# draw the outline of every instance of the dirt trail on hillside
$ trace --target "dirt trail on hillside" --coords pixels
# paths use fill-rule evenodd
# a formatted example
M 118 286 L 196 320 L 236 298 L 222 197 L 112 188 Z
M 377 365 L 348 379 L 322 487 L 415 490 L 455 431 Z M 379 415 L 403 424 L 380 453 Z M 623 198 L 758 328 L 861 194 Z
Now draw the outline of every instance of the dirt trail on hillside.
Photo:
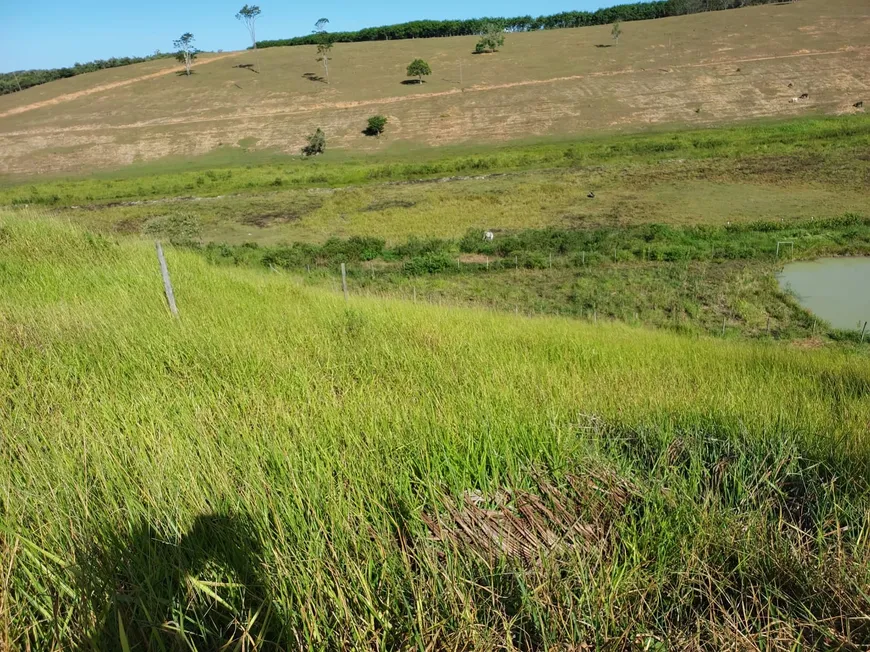
M 591 79 L 645 73 L 668 74 L 683 70 L 729 66 L 757 62 L 817 57 L 853 53 L 857 54 L 870 53 L 870 47 L 848 46 L 836 50 L 818 51 L 800 51 L 781 55 L 720 59 L 697 63 L 679 64 L 664 68 L 625 68 L 619 70 L 596 72 L 560 77 L 493 84 L 481 84 L 460 89 L 366 100 L 313 104 L 289 110 L 229 114 L 221 116 L 192 118 L 167 118 L 120 125 L 84 125 L 67 127 L 62 129 L 52 128 L 6 132 L 6 136 L 14 136 L 60 132 L 77 132 L 97 130 L 113 130 L 207 123 L 231 120 L 268 118 L 288 116 L 333 109 L 351 109 L 389 105 L 455 95 L 586 80 Z M 115 84 L 125 85 L 172 72 L 170 70 Z M 113 87 L 113 85 L 107 85 L 64 97 L 68 99 Z M 214 61 L 231 55 L 223 55 L 208 61 Z M 58 103 L 50 100 L 42 104 Z M 38 103 L 29 108 L 38 108 Z
M 185 70 L 183 66 L 174 66 L 159 71 L 138 77 L 100 85 L 79 91 L 62 95 L 27 105 L 12 108 L 0 114 L 0 118 L 8 117 L 29 111 L 59 104 L 93 94 L 102 92 L 167 75 Z M 237 54 L 233 52 L 214 56 L 206 60 L 201 60 L 198 65 L 204 65 Z

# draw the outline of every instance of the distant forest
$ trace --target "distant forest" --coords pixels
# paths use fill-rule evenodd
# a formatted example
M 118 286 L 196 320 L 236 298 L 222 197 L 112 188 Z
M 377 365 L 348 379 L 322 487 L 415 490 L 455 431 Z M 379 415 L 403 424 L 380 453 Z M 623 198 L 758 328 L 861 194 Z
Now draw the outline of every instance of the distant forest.
M 442 37 L 480 34 L 490 23 L 508 32 L 523 32 L 610 24 L 617 20 L 627 21 L 654 19 L 687 14 L 736 8 L 753 5 L 777 3 L 783 0 L 656 0 L 651 2 L 617 5 L 592 12 L 573 11 L 535 18 L 528 16 L 509 18 L 494 17 L 464 20 L 424 20 L 346 32 L 333 32 L 328 35 L 332 42 L 358 42 Z M 0 73 L 0 95 L 11 93 L 55 80 L 90 72 L 163 58 L 175 57 L 175 53 L 158 53 L 152 56 L 113 58 L 85 63 L 63 68 L 30 70 Z M 258 48 L 315 44 L 322 36 L 313 34 L 287 39 L 258 41 Z
M 783 0 L 656 0 L 656 1 L 617 5 L 592 12 L 584 11 L 571 11 L 540 17 L 524 16 L 511 18 L 491 17 L 463 20 L 423 20 L 346 32 L 332 32 L 327 35 L 332 42 L 358 42 L 474 35 L 482 33 L 487 25 L 491 25 L 508 32 L 521 32 L 611 24 L 617 20 L 625 22 L 651 19 L 779 2 Z M 308 45 L 317 44 L 324 37 L 318 33 L 286 39 L 258 41 L 257 45 L 261 48 L 283 46 Z

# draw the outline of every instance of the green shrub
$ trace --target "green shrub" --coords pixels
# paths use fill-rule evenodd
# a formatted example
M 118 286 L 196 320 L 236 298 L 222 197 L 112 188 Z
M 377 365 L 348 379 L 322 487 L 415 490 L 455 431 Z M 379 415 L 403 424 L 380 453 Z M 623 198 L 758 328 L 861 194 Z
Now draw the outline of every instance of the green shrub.
M 325 152 L 326 142 L 325 134 L 319 127 L 315 132 L 307 137 L 307 144 L 302 149 L 302 154 L 305 156 L 314 156 L 319 155 Z
M 508 262 L 525 269 L 544 269 L 548 267 L 550 257 L 538 252 L 517 252 L 508 256 Z
M 264 266 L 269 268 L 274 267 L 285 269 L 300 269 L 315 262 L 315 253 L 311 247 L 297 243 L 289 247 L 282 247 L 270 250 L 262 255 L 261 261 Z
M 388 118 L 382 115 L 376 115 L 368 118 L 367 128 L 363 131 L 365 135 L 378 137 L 383 133 L 388 122 Z
M 403 270 L 407 275 L 417 276 L 427 274 L 434 274 L 457 268 L 457 264 L 454 258 L 446 253 L 442 252 L 435 252 L 413 257 L 411 260 L 405 262 L 403 266 Z
M 505 37 L 503 30 L 497 25 L 493 23 L 488 23 L 484 26 L 484 30 L 475 48 L 475 53 L 495 52 L 504 45 Z
M 435 238 L 423 239 L 412 237 L 404 244 L 396 246 L 393 251 L 397 257 L 415 257 L 435 253 L 445 253 L 449 252 L 451 245 L 450 241 Z

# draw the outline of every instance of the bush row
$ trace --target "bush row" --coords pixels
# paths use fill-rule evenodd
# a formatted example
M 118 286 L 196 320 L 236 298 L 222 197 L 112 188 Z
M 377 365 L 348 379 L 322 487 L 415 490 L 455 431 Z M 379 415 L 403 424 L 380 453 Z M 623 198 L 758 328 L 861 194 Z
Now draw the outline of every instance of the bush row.
M 796 252 L 804 254 L 837 253 L 870 253 L 870 218 L 855 214 L 846 214 L 840 217 L 787 225 L 781 222 L 757 222 L 737 225 L 678 227 L 654 224 L 617 229 L 606 228 L 585 230 L 550 229 L 531 229 L 509 234 L 497 234 L 492 242 L 485 240 L 483 231 L 471 230 L 460 240 L 410 238 L 406 243 L 389 247 L 383 239 L 369 237 L 331 238 L 321 245 L 298 243 L 283 246 L 263 247 L 253 244 L 234 247 L 213 244 L 205 247 L 208 257 L 216 262 L 249 263 L 284 269 L 304 269 L 308 267 L 337 268 L 340 263 L 360 263 L 374 260 L 401 263 L 401 270 L 408 275 L 444 273 L 462 270 L 511 268 L 542 269 L 551 264 L 551 256 L 556 256 L 557 264 L 583 266 L 604 262 L 718 260 L 747 260 L 775 256 L 777 242 L 784 240 L 796 242 Z M 488 262 L 459 265 L 456 257 L 459 252 L 487 256 Z

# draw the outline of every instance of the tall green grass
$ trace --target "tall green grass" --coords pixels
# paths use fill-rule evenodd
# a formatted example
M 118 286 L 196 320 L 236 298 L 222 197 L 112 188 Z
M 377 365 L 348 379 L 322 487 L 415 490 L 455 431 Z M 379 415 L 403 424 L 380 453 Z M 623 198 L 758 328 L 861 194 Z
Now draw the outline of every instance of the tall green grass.
M 289 275 L 212 266 L 196 253 L 169 249 L 167 255 L 182 318 L 173 322 L 166 309 L 154 251 L 149 245 L 104 238 L 59 224 L 5 216 L 0 221 L 0 646 L 10 649 L 171 649 L 403 648 L 560 649 L 579 644 L 608 649 L 855 648 L 870 643 L 870 371 L 865 357 L 845 352 L 689 338 L 618 325 L 600 326 L 354 298 L 304 288 Z M 556 509 L 545 489 L 575 487 L 573 513 L 593 534 L 586 539 L 564 538 L 523 559 L 470 545 L 456 522 L 475 500 L 490 510 L 516 510 L 523 490 Z M 436 539 L 425 520 L 439 519 L 445 530 Z

